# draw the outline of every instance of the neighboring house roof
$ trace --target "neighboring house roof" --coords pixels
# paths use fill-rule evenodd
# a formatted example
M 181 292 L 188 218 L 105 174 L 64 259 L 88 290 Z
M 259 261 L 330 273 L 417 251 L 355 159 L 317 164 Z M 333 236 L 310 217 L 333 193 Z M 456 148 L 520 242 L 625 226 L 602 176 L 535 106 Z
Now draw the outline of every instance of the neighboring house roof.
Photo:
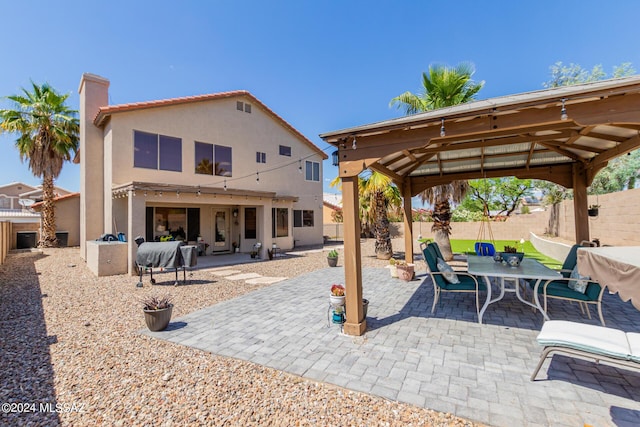
M 9 210 L 0 209 L 0 221 L 9 221 L 15 223 L 30 223 L 39 222 L 41 217 L 40 213 L 36 213 L 27 211 L 13 210 L 7 209 Z
M 340 194 L 324 193 L 323 194 L 323 204 L 333 209 L 341 209 L 342 203 L 342 197 Z
M 65 200 L 77 197 L 80 197 L 80 192 L 75 192 L 77 193 L 72 193 L 61 196 L 55 197 L 53 201 L 58 202 Z M 36 211 L 40 211 L 39 210 L 42 206 L 44 202 L 37 202 L 32 205 L 31 208 L 32 209 Z
M 25 192 L 20 194 L 20 197 L 38 195 L 42 194 L 42 186 L 40 185 L 33 190 Z M 71 192 L 70 191 L 63 188 L 62 187 L 54 186 L 54 194 L 58 194 L 63 193 L 63 195 L 71 194 Z
M 94 124 L 99 127 L 103 125 L 109 118 L 112 114 L 143 109 L 153 108 L 199 102 L 238 97 L 246 97 L 251 99 L 254 103 L 258 105 L 269 115 L 303 141 L 307 145 L 321 155 L 323 159 L 329 158 L 325 153 L 312 142 L 279 115 L 274 112 L 249 92 L 242 90 L 237 91 L 233 91 L 210 94 L 181 97 L 161 100 L 147 101 L 100 107 L 100 108 L 94 119 Z
M 36 187 L 26 184 L 22 182 L 11 182 L 11 183 L 0 185 L 0 189 L 16 185 L 21 185 L 32 189 L 36 189 Z

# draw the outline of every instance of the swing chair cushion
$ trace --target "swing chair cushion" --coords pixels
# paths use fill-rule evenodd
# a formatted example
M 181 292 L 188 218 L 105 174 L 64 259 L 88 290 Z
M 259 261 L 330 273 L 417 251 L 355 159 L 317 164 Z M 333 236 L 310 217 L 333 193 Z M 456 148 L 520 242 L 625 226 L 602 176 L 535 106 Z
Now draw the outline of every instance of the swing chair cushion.
M 492 243 L 482 242 L 476 242 L 474 247 L 475 251 L 478 256 L 493 256 L 495 253 L 495 248 L 493 244 Z
M 447 262 L 442 259 L 438 257 L 436 264 L 439 272 L 442 272 L 445 279 L 448 283 L 455 284 L 459 284 L 460 282 L 459 278 L 455 273 L 453 269 Z

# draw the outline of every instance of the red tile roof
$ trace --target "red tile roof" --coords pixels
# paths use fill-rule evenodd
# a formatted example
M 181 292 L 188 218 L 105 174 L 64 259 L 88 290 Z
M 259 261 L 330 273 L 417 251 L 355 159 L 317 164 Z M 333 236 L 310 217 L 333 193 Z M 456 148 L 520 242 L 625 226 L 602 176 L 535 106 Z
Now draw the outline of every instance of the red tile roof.
M 54 198 L 54 201 L 57 202 L 75 197 L 79 197 L 81 193 L 77 192 L 74 192 L 76 193 L 65 194 L 67 195 L 59 196 Z M 31 209 L 35 209 L 37 210 L 39 208 L 43 205 L 43 201 L 35 203 L 29 207 L 33 208 Z
M 282 125 L 298 137 L 306 144 L 318 152 L 325 160 L 329 157 L 311 141 L 280 116 L 274 112 L 249 92 L 244 90 L 233 91 L 182 97 L 168 99 L 148 101 L 106 106 L 100 108 L 94 119 L 95 126 L 102 126 L 112 114 L 143 109 L 170 106 L 189 103 L 199 102 L 238 97 L 245 97 L 249 98 Z

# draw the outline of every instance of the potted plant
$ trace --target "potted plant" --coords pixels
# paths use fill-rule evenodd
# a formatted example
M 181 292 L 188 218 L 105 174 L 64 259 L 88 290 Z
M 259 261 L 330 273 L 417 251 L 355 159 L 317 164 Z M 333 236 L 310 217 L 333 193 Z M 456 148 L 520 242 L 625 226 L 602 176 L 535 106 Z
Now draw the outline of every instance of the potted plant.
M 250 250 L 250 256 L 253 260 L 254 259 L 257 257 L 258 252 L 256 250 L 252 250 L 251 252 Z
M 507 261 L 508 257 L 510 256 L 514 256 L 518 257 L 519 261 L 523 261 L 522 260 L 524 256 L 524 252 L 520 252 L 518 251 L 516 246 L 512 247 L 512 246 L 505 245 L 504 248 L 502 255 L 503 260 Z
M 599 209 L 600 205 L 595 204 L 588 206 L 588 216 L 593 217 L 597 217 L 599 214 Z
M 233 253 L 235 253 L 239 252 L 239 248 L 238 243 L 234 241 L 233 243 L 232 241 Z
M 327 256 L 328 265 L 331 267 L 335 267 L 337 266 L 338 254 L 337 250 L 334 249 L 330 251 L 329 252 Z
M 159 296 L 152 295 L 147 297 L 142 300 L 144 316 L 147 327 L 152 331 L 163 331 L 168 325 L 171 318 L 173 305 L 172 303 L 172 299 L 171 295 Z
M 330 303 L 332 307 L 344 306 L 345 302 L 345 287 L 341 284 L 334 284 L 331 286 L 330 297 Z
M 398 277 L 403 280 L 408 281 L 412 281 L 414 274 L 414 264 L 410 263 L 406 263 L 405 261 L 396 261 L 395 265 L 397 270 Z
M 397 268 L 396 265 L 396 261 L 394 258 L 390 258 L 389 260 L 389 264 L 387 268 L 389 268 L 391 277 L 393 278 L 397 278 L 398 276 Z

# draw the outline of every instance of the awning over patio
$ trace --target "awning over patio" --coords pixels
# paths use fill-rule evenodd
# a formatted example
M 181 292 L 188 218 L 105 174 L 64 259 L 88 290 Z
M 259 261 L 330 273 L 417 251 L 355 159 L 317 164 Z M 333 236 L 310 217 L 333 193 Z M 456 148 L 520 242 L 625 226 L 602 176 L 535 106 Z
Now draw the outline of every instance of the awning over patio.
M 576 242 L 589 239 L 587 208 L 587 189 L 597 172 L 607 165 L 608 161 L 640 147 L 640 76 L 623 78 L 494 98 L 394 119 L 321 134 L 321 138 L 338 148 L 339 174 L 342 180 L 345 227 L 345 280 L 347 287 L 347 311 L 355 312 L 355 306 L 360 304 L 362 291 L 361 286 L 358 210 L 358 174 L 368 167 L 389 176 L 400 189 L 405 203 L 405 251 L 408 262 L 412 260 L 413 240 L 411 228 L 411 197 L 432 186 L 446 184 L 452 181 L 507 176 L 548 180 L 574 190 Z M 345 333 L 360 335 L 366 328 L 366 322 L 354 323 L 348 318 Z

